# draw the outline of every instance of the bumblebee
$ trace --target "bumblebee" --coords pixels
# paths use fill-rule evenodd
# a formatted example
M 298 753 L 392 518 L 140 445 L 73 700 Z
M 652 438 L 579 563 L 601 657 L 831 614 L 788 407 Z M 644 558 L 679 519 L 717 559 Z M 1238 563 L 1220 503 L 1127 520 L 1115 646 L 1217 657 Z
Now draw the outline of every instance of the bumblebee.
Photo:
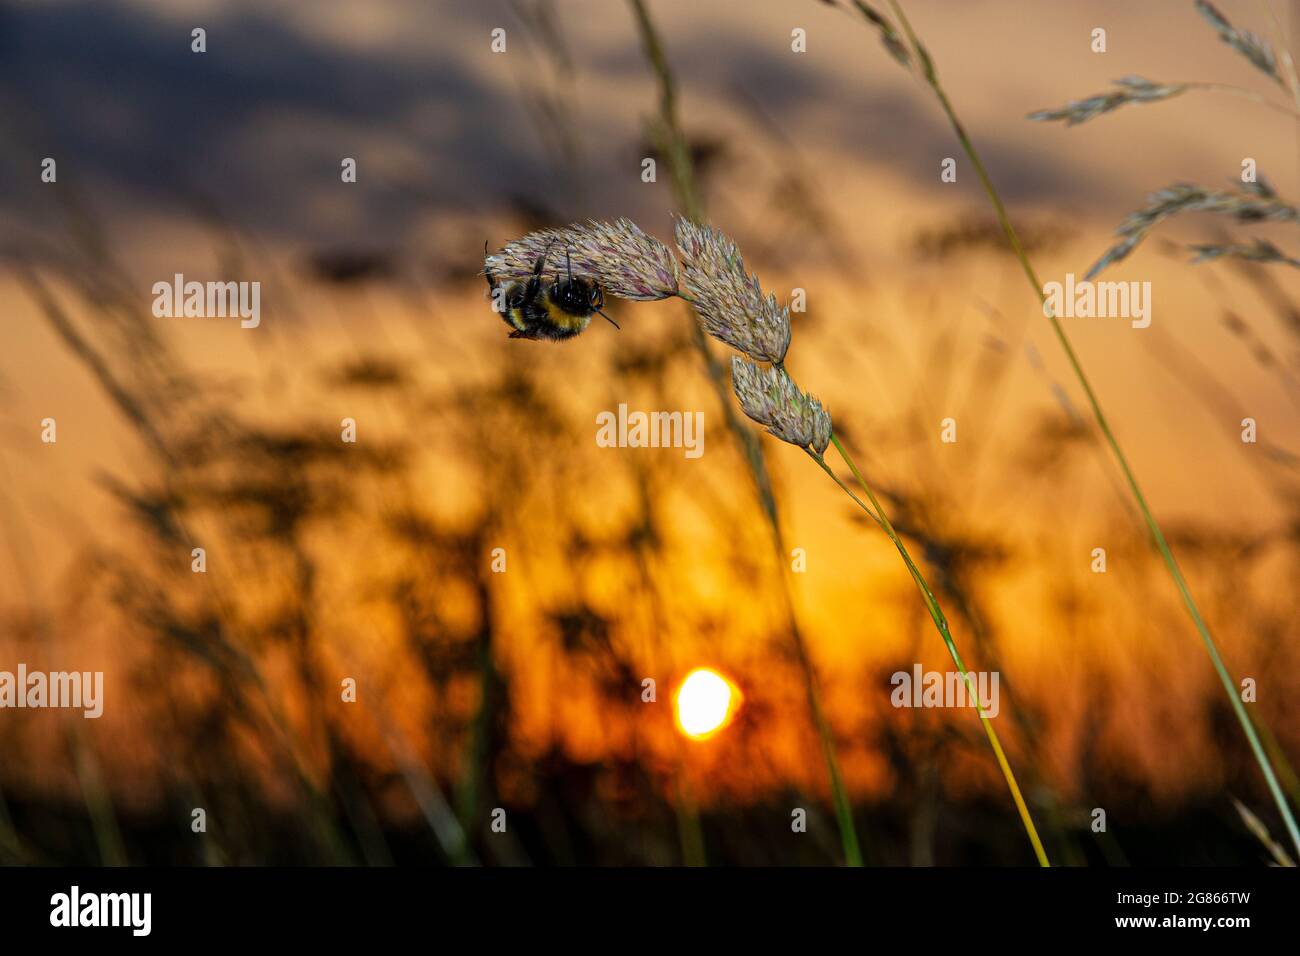
M 566 276 L 546 277 L 543 272 L 550 249 L 549 245 L 536 262 L 532 276 L 526 281 L 500 280 L 485 268 L 489 288 L 495 300 L 499 287 L 503 320 L 512 327 L 509 338 L 561 341 L 577 336 L 587 328 L 594 314 L 599 314 L 617 328 L 617 323 L 602 311 L 604 300 L 603 291 L 593 279 L 572 275 L 571 258 L 566 247 Z

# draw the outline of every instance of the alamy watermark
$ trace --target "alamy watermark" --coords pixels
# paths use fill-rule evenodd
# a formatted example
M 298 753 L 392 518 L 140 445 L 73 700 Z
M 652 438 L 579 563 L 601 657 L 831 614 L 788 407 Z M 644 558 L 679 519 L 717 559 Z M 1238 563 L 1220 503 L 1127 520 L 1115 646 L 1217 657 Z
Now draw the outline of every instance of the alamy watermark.
M 914 665 L 911 672 L 899 671 L 892 675 L 890 681 L 894 688 L 889 697 L 894 708 L 980 707 L 981 702 L 985 716 L 993 718 L 1000 712 L 999 691 L 999 672 L 969 672 L 970 686 L 959 672 L 924 671 L 920 663 Z
M 30 708 L 81 709 L 85 718 L 92 719 L 99 718 L 103 712 L 103 672 L 29 671 L 25 663 L 19 663 L 16 672 L 0 671 L 0 709 L 11 708 L 23 709 Z
M 72 885 L 68 893 L 56 893 L 51 898 L 50 925 L 54 927 L 129 927 L 135 937 L 150 936 L 151 924 L 152 895 L 148 892 L 97 893 L 81 891 L 79 885 Z
M 214 318 L 239 317 L 241 328 L 256 328 L 260 323 L 260 281 L 211 281 L 204 283 L 196 281 L 185 281 L 183 274 L 176 273 L 172 282 L 160 281 L 153 284 L 152 291 L 154 295 L 153 310 L 154 317 L 201 317 Z
M 1129 318 L 1133 328 L 1147 328 L 1151 322 L 1152 295 L 1150 281 L 1133 282 L 1076 280 L 1073 273 L 1066 273 L 1065 282 L 1049 282 L 1044 287 L 1044 315 L 1062 318 Z
M 616 411 L 602 411 L 596 415 L 596 442 L 599 447 L 664 448 L 683 448 L 686 459 L 698 459 L 704 452 L 704 412 L 660 411 L 651 412 L 629 411 L 626 403 L 620 403 Z

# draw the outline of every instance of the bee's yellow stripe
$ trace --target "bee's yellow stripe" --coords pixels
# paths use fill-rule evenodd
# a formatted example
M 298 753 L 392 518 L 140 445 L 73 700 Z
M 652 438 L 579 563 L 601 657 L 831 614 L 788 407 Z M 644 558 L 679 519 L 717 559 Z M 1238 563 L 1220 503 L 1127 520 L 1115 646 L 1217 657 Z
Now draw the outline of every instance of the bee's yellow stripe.
M 545 304 L 550 321 L 555 325 L 566 330 L 584 330 L 590 322 L 590 316 L 576 316 L 564 311 L 547 296 Z

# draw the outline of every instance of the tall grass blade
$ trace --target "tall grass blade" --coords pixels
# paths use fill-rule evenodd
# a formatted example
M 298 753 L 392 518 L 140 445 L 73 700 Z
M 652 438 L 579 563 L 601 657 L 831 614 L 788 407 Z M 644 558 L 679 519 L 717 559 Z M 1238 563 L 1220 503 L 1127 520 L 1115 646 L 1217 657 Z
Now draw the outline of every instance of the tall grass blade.
M 1296 850 L 1300 854 L 1300 831 L 1280 787 L 1275 772 L 1237 691 L 1237 685 L 1224 662 L 1158 523 L 1154 517 L 1126 457 L 1112 431 L 1090 382 L 1060 321 L 1048 308 L 1045 313 L 1076 377 L 1086 396 L 1100 430 L 1117 461 L 1154 542 L 1173 580 L 1189 616 L 1198 632 L 1277 805 Z M 1040 302 L 1046 306 L 1046 297 L 1041 283 L 1013 226 L 1000 196 L 938 78 L 927 55 L 924 77 L 937 98 L 965 153 L 971 161 L 1013 251 Z M 923 50 L 898 0 L 889 1 L 913 49 L 919 53 Z

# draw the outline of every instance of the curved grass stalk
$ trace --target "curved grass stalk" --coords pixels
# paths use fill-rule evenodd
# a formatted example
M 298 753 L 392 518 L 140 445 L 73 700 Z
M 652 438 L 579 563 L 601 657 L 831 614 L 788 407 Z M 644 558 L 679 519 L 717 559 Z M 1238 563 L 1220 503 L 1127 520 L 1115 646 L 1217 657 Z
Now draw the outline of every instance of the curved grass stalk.
M 1300 107 L 1277 102 L 1254 91 L 1228 84 L 1198 81 L 1181 84 L 1188 89 L 1222 93 L 1245 99 L 1296 119 L 1300 119 Z
M 505 276 L 516 270 L 529 274 L 533 263 L 561 237 L 576 250 L 573 260 L 615 294 L 634 301 L 679 298 L 689 303 L 698 316 L 700 328 L 739 353 L 731 357 L 732 387 L 742 412 L 776 438 L 808 452 L 850 497 L 875 519 L 895 543 L 926 602 L 928 610 L 978 706 L 979 697 L 955 647 L 937 600 L 858 469 L 835 437 L 831 417 L 819 400 L 799 386 L 784 365 L 791 340 L 790 306 L 781 306 L 772 293 L 764 293 L 756 275 L 746 269 L 740 250 L 727 235 L 707 224 L 680 217 L 674 226 L 677 254 L 629 220 L 575 224 L 563 231 L 540 230 L 521 237 L 485 259 L 485 264 Z M 829 733 L 817 699 L 815 676 L 792 617 L 791 624 L 818 729 L 822 738 L 844 839 L 854 834 L 849 807 L 835 764 Z M 985 719 L 985 729 L 1041 864 L 1050 865 L 995 730 Z M 822 457 L 833 441 L 876 508 L 875 513 L 837 478 Z M 779 524 L 772 520 L 774 541 L 780 543 Z M 853 860 L 846 841 L 846 857 Z
M 870 508 L 840 479 L 825 461 L 823 456 L 811 448 L 804 449 L 809 455 L 856 504 L 884 530 L 897 549 L 923 598 L 927 610 L 966 686 L 971 699 L 976 701 L 980 719 L 1040 866 L 1047 867 L 1051 865 L 1013 771 L 962 658 L 951 635 L 947 620 L 932 591 L 860 470 L 833 431 L 830 440 L 870 501 Z
M 1051 310 L 1045 307 L 1044 311 L 1076 377 L 1085 394 L 1099 428 L 1116 459 L 1156 547 L 1203 642 L 1209 657 L 1248 741 L 1296 850 L 1300 854 L 1300 831 L 1284 796 L 1269 758 L 1237 692 L 1237 685 L 1224 662 L 1158 523 L 1152 513 L 1126 457 L 1112 432 L 1095 392 L 1061 323 Z M 973 143 L 961 123 L 937 76 L 932 61 L 914 32 L 898 0 L 888 0 L 922 68 L 923 76 L 935 95 L 989 198 L 1002 229 L 1024 273 L 1042 304 L 1047 305 L 1043 287 L 1011 222 L 1004 205 Z
M 729 430 L 736 442 L 753 483 L 774 546 L 784 612 L 804 687 L 805 696 L 825 763 L 845 862 L 849 867 L 863 866 L 863 856 L 852 815 L 852 809 L 838 764 L 833 737 L 822 706 L 818 677 L 798 620 L 784 556 L 786 552 L 775 497 L 762 448 L 757 437 L 744 424 L 731 403 L 723 366 L 710 350 L 707 338 L 699 323 L 692 322 L 692 343 L 704 363 L 709 380 L 719 400 Z M 644 0 L 629 0 L 646 56 L 655 75 L 660 93 L 657 138 L 669 161 L 670 176 L 681 207 L 688 218 L 698 222 L 704 220 L 704 207 L 696 183 L 689 145 L 678 120 L 675 82 L 662 44 Z

